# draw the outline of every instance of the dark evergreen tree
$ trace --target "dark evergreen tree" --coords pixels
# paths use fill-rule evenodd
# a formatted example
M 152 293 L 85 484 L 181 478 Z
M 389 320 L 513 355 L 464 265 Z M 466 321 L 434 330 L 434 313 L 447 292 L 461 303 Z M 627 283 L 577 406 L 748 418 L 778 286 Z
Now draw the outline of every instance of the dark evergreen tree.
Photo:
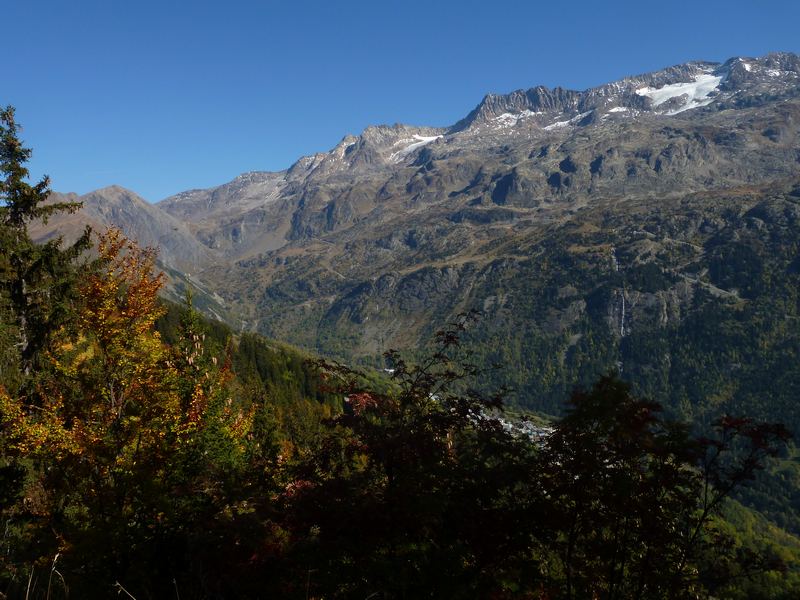
M 90 231 L 88 227 L 77 241 L 63 250 L 60 237 L 45 244 L 34 244 L 27 229 L 31 223 L 38 220 L 46 221 L 52 215 L 63 212 L 74 212 L 80 208 L 80 203 L 48 202 L 50 180 L 46 176 L 34 185 L 27 182 L 29 172 L 25 165 L 31 155 L 31 150 L 23 146 L 18 134 L 20 129 L 16 122 L 14 108 L 8 107 L 0 111 L 0 241 L 0 319 L 1 367 L 0 381 L 12 387 L 20 383 L 12 375 L 10 365 L 17 362 L 22 375 L 26 377 L 31 375 L 43 350 L 47 348 L 52 335 L 66 322 L 74 298 L 75 278 L 75 261 L 90 244 Z

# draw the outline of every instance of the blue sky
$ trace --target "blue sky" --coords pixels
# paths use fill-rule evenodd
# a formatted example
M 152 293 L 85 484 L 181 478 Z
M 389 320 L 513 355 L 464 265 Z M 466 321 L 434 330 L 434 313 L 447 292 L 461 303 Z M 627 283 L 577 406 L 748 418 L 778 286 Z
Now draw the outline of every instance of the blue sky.
M 111 184 L 128 186 L 152 202 L 186 189 L 219 185 L 248 170 L 283 170 L 302 155 L 329 149 L 346 133 L 357 133 L 370 124 L 401 122 L 420 125 L 450 125 L 465 115 L 488 92 L 503 93 L 540 84 L 582 89 L 623 77 L 695 59 L 722 61 L 732 56 L 759 56 L 777 50 L 800 53 L 800 3 L 795 0 L 707 0 L 656 2 L 416 1 L 229 1 L 7 0 L 2 3 L 4 66 L 0 82 L 0 104 L 16 106 L 26 144 L 34 150 L 31 173 L 51 175 L 53 190 L 84 192 Z

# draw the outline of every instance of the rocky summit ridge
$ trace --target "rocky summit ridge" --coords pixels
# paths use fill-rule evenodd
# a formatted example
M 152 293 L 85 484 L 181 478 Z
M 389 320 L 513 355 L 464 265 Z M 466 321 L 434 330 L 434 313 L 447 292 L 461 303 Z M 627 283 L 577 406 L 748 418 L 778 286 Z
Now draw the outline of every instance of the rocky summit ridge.
M 541 129 L 571 125 L 588 125 L 600 119 L 617 118 L 631 118 L 643 113 L 674 115 L 684 111 L 718 102 L 736 101 L 736 95 L 751 95 L 755 93 L 779 93 L 791 90 L 793 83 L 797 83 L 799 64 L 797 55 L 776 52 L 759 59 L 733 58 L 722 64 L 711 62 L 692 62 L 642 75 L 630 77 L 581 92 L 560 88 L 550 89 L 542 86 L 501 95 L 488 94 L 466 118 L 455 125 L 451 130 L 459 131 L 472 127 L 506 128 L 525 122 Z
M 645 392 L 690 408 L 704 406 L 713 379 L 732 382 L 717 405 L 735 401 L 769 366 L 763 357 L 746 366 L 727 355 L 746 353 L 755 340 L 735 336 L 701 347 L 687 341 L 708 310 L 734 321 L 756 306 L 782 328 L 797 310 L 767 308 L 769 285 L 794 286 L 794 248 L 800 247 L 800 56 L 777 52 L 760 58 L 738 57 L 722 63 L 693 62 L 579 91 L 539 87 L 486 97 L 467 116 L 450 127 L 374 126 L 343 138 L 332 150 L 303 157 L 283 172 L 248 172 L 219 187 L 180 193 L 153 205 L 126 200 L 127 192 L 100 190 L 84 197 L 83 218 L 97 225 L 114 223 L 145 243 L 160 245 L 177 294 L 187 284 L 202 290 L 216 314 L 235 324 L 332 355 L 379 364 L 381 353 L 390 348 L 420 349 L 436 329 L 464 310 L 477 309 L 485 315 L 470 343 L 486 362 L 503 362 L 521 403 L 551 411 L 569 387 L 614 367 L 637 379 Z M 678 372 L 695 355 L 706 359 L 697 396 L 682 390 Z M 68 223 L 52 224 L 38 234 L 68 233 Z
M 694 62 L 600 86 L 582 92 L 538 87 L 502 95 L 489 95 L 465 118 L 449 128 L 414 127 L 405 125 L 367 127 L 359 136 L 346 135 L 331 151 L 303 157 L 285 171 L 274 173 L 247 173 L 218 188 L 185 192 L 160 202 L 157 206 L 172 216 L 187 221 L 201 243 L 231 259 L 241 259 L 276 249 L 297 239 L 312 237 L 333 229 L 362 211 L 359 203 L 362 193 L 398 197 L 393 187 L 405 169 L 433 161 L 464 158 L 455 171 L 470 171 L 478 188 L 489 163 L 481 154 L 498 155 L 542 142 L 537 154 L 525 158 L 542 166 L 559 151 L 548 153 L 553 141 L 577 142 L 583 134 L 599 139 L 624 129 L 632 133 L 638 127 L 661 127 L 657 135 L 670 137 L 664 128 L 673 122 L 717 122 L 724 128 L 725 111 L 751 108 L 797 97 L 800 84 L 800 57 L 783 53 L 757 58 L 733 58 L 724 63 Z M 543 173 L 546 186 L 537 186 L 522 176 L 523 165 L 488 182 L 494 200 L 522 194 L 533 200 L 539 187 L 544 196 L 569 194 L 588 173 L 585 193 L 596 193 L 606 186 L 612 194 L 618 185 L 605 186 L 614 178 L 614 153 L 622 149 L 607 148 L 610 155 L 598 153 L 580 170 L 573 155 L 563 155 L 553 169 Z M 689 158 L 682 155 L 695 149 L 675 141 L 648 160 L 657 172 Z M 636 184 L 636 165 L 617 166 L 625 171 L 626 189 L 652 185 L 651 177 L 644 176 Z M 417 178 L 404 182 L 406 194 L 413 197 L 437 194 Z M 698 173 L 698 186 L 707 185 L 714 174 Z M 741 173 L 742 182 L 758 178 L 758 173 Z M 478 170 L 466 163 L 477 159 L 485 164 Z M 374 178 L 384 178 L 377 190 L 364 190 L 377 182 Z M 356 184 L 363 179 L 371 179 L 370 184 Z M 460 190 L 469 189 L 470 180 Z

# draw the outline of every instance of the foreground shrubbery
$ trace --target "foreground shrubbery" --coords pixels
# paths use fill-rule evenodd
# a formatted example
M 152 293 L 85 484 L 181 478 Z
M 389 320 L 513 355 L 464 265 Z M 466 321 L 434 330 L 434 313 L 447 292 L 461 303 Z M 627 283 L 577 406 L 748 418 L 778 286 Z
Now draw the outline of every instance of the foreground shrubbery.
M 142 598 L 344 597 L 363 598 L 678 598 L 745 593 L 773 597 L 799 590 L 796 573 L 781 574 L 793 555 L 745 544 L 719 515 L 730 492 L 749 481 L 787 441 L 783 427 L 723 417 L 702 437 L 693 436 L 687 426 L 664 419 L 658 405 L 634 397 L 625 384 L 610 376 L 571 398 L 564 417 L 549 434 L 534 438 L 510 429 L 501 418 L 502 399 L 469 392 L 468 381 L 482 374 L 459 354 L 459 336 L 469 323 L 463 319 L 438 335 L 432 358 L 415 367 L 395 355 L 392 382 L 375 382 L 338 364 L 305 364 L 298 355 L 247 335 L 234 339 L 222 327 L 205 324 L 191 306 L 167 310 L 157 299 L 162 277 L 153 270 L 155 257 L 113 230 L 98 238 L 97 258 L 77 264 L 89 237 L 70 249 L 33 244 L 26 233 L 29 221 L 76 207 L 43 204 L 48 185 L 28 186 L 23 165 L 29 153 L 17 141 L 12 111 L 3 112 L 0 236 L 0 384 L 0 508 L 4 523 L 0 560 L 0 595 L 24 598 L 105 598 L 112 594 Z

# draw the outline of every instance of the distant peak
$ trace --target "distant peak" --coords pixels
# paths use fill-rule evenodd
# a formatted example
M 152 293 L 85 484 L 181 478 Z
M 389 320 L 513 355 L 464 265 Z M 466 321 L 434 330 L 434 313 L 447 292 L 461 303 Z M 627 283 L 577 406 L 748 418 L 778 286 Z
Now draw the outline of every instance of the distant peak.
M 86 196 L 95 195 L 99 195 L 109 197 L 130 197 L 138 200 L 145 201 L 144 199 L 135 192 L 131 190 L 116 184 L 114 184 L 94 190 L 86 194 Z

